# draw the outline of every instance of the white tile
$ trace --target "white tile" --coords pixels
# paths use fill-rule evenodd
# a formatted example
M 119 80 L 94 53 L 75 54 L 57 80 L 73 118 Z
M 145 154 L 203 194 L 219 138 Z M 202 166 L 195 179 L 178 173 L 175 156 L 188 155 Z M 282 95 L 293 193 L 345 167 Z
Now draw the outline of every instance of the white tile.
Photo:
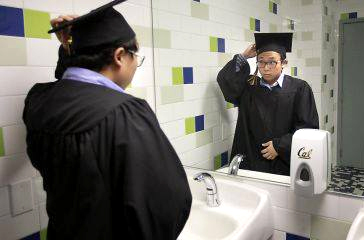
M 20 154 L 16 155 L 12 155 L 14 156 L 0 158 L 0 187 L 8 185 L 14 182 L 16 182 L 20 181 L 24 179 L 28 179 L 33 177 L 36 175 L 36 171 L 34 167 L 32 166 L 30 161 L 25 154 Z
M 287 208 L 287 191 L 288 187 L 284 186 L 276 185 L 275 184 L 259 182 L 255 181 L 251 181 L 251 182 L 253 185 L 258 187 L 264 189 L 269 192 L 272 201 L 272 205 L 276 207 Z
M 62 1 L 61 5 L 60 2 L 56 0 L 46 0 L 48 1 L 40 0 L 23 0 L 24 2 L 24 8 L 49 12 L 58 12 L 64 14 L 72 14 L 73 10 L 73 0 L 62 0 Z
M 36 232 L 40 230 L 39 217 L 39 212 L 38 210 L 34 210 L 14 217 L 10 217 L 1 218 L 0 220 L 0 224 L 1 240 L 9 240 L 20 239 Z
M 197 163 L 193 165 L 191 165 L 195 168 L 197 168 L 207 170 L 213 171 L 214 169 L 214 161 L 215 160 L 212 159 L 202 162 Z
M 0 217 L 11 214 L 10 213 L 10 205 L 9 196 L 8 187 L 3 187 L 1 188 L 0 189 Z
M 183 165 L 188 166 L 192 166 L 199 163 L 203 163 L 209 160 L 213 159 L 213 153 L 214 147 L 213 149 L 213 144 L 208 144 L 197 148 L 196 148 L 183 154 L 182 162 Z
M 10 125 L 17 124 L 21 124 L 22 122 L 22 114 L 24 106 L 25 95 L 21 95 L 23 96 L 5 97 L 0 97 L 0 126 Z
M 155 83 L 157 87 L 160 86 L 172 86 L 172 68 L 170 67 L 155 67 Z
M 33 210 L 34 206 L 32 190 L 32 185 L 31 178 L 27 180 L 11 184 L 10 187 L 10 192 L 11 210 L 12 216 L 18 215 Z
M 181 29 L 181 17 L 183 17 L 179 14 L 176 14 L 164 11 L 157 10 L 154 12 L 152 13 L 156 14 L 156 16 L 158 23 L 158 28 L 172 30 L 177 31 Z
M 205 114 L 204 121 L 205 119 L 205 127 L 204 125 L 205 129 L 207 129 L 213 127 L 219 124 L 220 122 L 220 113 L 218 112 L 211 112 L 213 113 L 209 113 Z
M 219 126 L 213 127 L 213 142 L 215 143 L 222 140 L 222 129 L 221 125 L 217 125 Z
M 320 195 L 309 198 L 302 197 L 297 195 L 290 189 L 287 190 L 288 194 L 287 196 L 288 200 L 288 208 L 294 211 L 298 211 L 321 216 L 331 218 L 338 218 L 339 199 L 336 195 L 332 194 L 324 193 Z
M 311 215 L 302 213 L 296 212 L 282 208 L 277 207 L 273 207 L 274 221 L 274 225 L 275 223 L 274 229 L 282 231 L 287 232 L 301 236 L 309 237 L 310 235 L 311 225 L 310 227 L 311 221 L 310 216 Z
M 184 100 L 186 101 L 200 99 L 205 97 L 207 93 L 207 87 L 209 87 L 205 84 L 184 84 L 183 89 L 184 87 Z
M 46 205 L 45 203 L 40 205 L 39 206 L 39 214 L 40 224 L 40 228 L 41 230 L 46 228 L 48 225 L 48 220 L 49 220 L 46 209 Z
M 364 207 L 364 199 L 362 198 L 356 198 L 352 197 L 340 196 L 339 199 L 339 210 L 338 208 L 339 214 L 339 219 L 342 220 L 352 222 L 356 215 L 359 209 Z
M 196 134 L 191 134 L 175 139 L 172 140 L 171 143 L 178 154 L 179 153 L 183 153 L 189 151 L 190 151 L 195 148 L 196 148 Z
M 0 5 L 14 7 L 23 8 L 23 0 L 0 0 Z
M 273 235 L 270 240 L 286 240 L 286 233 L 281 231 L 275 230 L 274 229 Z
M 22 95 L 27 94 L 31 87 L 37 82 L 48 82 L 54 80 L 54 68 L 46 67 L 38 68 L 40 67 L 8 67 L 0 66 L 0 73 L 2 85 L 0 89 L 0 96 Z
M 172 139 L 180 137 L 185 135 L 185 121 L 183 120 L 179 120 L 170 122 L 162 124 L 161 123 L 161 127 L 162 129 L 169 139 Z
M 141 87 L 154 86 L 153 74 L 153 70 L 152 67 L 143 66 L 143 68 L 138 68 L 134 76 L 132 83 L 132 87 Z
M 201 22 L 202 20 L 188 16 L 180 16 L 181 20 L 181 31 L 186 32 L 198 34 L 201 34 Z
M 3 131 L 4 143 L 5 153 L 7 156 L 19 153 L 22 153 L 26 151 L 26 144 L 25 140 L 26 136 L 26 130 L 24 125 L 13 125 L 9 126 L 3 127 Z
M 127 21 L 130 24 L 148 27 L 152 28 L 152 22 L 151 9 L 145 6 L 136 5 L 128 2 L 127 2 L 120 4 L 113 7 L 120 12 L 124 17 Z
M 58 55 L 58 50 L 60 45 L 58 41 L 56 40 L 39 39 L 31 38 L 26 38 L 27 54 L 27 65 L 30 66 L 44 66 L 48 67 L 49 66 L 53 67 L 57 65 Z
M 37 178 L 33 178 L 33 186 L 34 202 L 35 204 L 39 204 L 45 202 L 47 196 L 45 191 L 43 187 L 43 182 L 42 177 L 35 177 Z
M 73 0 L 73 4 L 74 12 L 75 13 L 79 15 L 87 13 L 96 8 L 109 2 L 108 0 L 86 0 L 88 1 L 82 0 Z

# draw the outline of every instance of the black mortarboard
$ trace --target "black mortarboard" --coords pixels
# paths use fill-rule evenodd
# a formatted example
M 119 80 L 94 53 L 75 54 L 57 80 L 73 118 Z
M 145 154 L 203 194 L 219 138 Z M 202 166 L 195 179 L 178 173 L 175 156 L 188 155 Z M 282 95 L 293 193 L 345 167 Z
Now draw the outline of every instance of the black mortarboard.
M 281 54 L 285 57 L 286 56 L 286 52 L 291 52 L 292 45 L 292 41 L 293 33 L 254 33 L 255 37 L 257 54 L 268 51 L 273 51 L 277 52 Z
M 115 0 L 96 9 L 71 21 L 63 23 L 47 32 L 50 33 L 56 32 L 71 26 L 72 46 L 72 50 L 76 53 L 84 53 L 97 51 L 101 47 L 116 42 L 125 43 L 135 38 L 135 33 L 133 30 L 121 14 L 112 7 L 115 5 L 123 2 L 127 0 Z

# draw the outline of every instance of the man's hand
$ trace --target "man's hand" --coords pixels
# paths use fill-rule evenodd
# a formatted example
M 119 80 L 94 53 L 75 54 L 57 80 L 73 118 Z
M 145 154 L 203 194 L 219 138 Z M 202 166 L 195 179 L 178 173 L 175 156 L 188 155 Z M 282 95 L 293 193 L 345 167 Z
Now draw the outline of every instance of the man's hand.
M 58 39 L 62 44 L 63 47 L 67 50 L 68 50 L 68 41 L 70 38 L 70 27 L 67 28 L 56 32 L 56 35 Z M 57 26 L 61 23 L 65 21 L 70 21 L 78 17 L 77 15 L 62 15 L 57 18 L 52 19 L 50 22 L 50 23 L 53 28 Z
M 244 57 L 248 59 L 248 58 L 252 58 L 257 56 L 256 47 L 256 46 L 257 45 L 253 44 L 251 45 L 242 53 Z
M 265 147 L 261 152 L 264 158 L 268 159 L 269 160 L 274 160 L 278 155 L 278 154 L 274 148 L 273 143 L 272 141 L 268 141 L 270 142 L 263 143 L 262 146 Z

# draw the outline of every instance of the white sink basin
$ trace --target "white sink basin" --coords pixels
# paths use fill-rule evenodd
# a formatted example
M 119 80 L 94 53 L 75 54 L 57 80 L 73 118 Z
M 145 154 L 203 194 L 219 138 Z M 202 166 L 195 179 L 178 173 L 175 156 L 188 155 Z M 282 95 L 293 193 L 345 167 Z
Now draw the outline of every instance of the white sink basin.
M 351 226 L 347 237 L 346 240 L 364 240 L 364 208 L 362 208 L 358 213 Z
M 209 207 L 206 203 L 206 189 L 203 182 L 197 182 L 192 179 L 194 174 L 199 171 L 186 170 L 193 198 L 192 206 L 190 216 L 183 230 L 177 240 L 238 240 L 267 240 L 273 233 L 273 221 L 272 208 L 269 193 L 265 191 L 248 185 L 243 183 L 234 181 L 222 176 L 212 173 L 215 179 L 220 200 L 222 205 L 215 207 Z

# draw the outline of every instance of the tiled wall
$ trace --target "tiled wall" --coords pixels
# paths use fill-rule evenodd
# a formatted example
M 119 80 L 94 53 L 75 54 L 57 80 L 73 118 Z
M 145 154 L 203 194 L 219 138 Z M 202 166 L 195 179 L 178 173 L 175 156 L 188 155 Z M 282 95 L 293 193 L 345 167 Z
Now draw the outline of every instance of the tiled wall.
M 1 84 L 0 93 L 0 240 L 29 239 L 45 239 L 45 229 L 47 225 L 47 215 L 45 209 L 45 195 L 42 184 L 42 179 L 32 166 L 25 152 L 25 129 L 21 117 L 26 94 L 32 85 L 38 82 L 54 81 L 54 71 L 58 57 L 58 50 L 59 44 L 55 37 L 45 33 L 50 29 L 49 20 L 54 17 L 63 14 L 71 13 L 81 14 L 89 11 L 94 7 L 110 1 L 88 0 L 66 0 L 62 1 L 50 0 L 45 1 L 37 0 L 0 0 L 0 80 Z M 155 106 L 153 67 L 151 0 L 132 0 L 117 7 L 136 31 L 141 47 L 141 54 L 147 56 L 142 68 L 137 71 L 133 82 L 127 91 L 136 96 L 146 99 L 154 110 Z
M 217 72 L 236 54 L 241 52 L 250 44 L 254 42 L 254 32 L 294 32 L 293 51 L 287 55 L 289 63 L 283 72 L 304 79 L 312 86 L 317 104 L 318 111 L 321 112 L 321 62 L 322 2 L 318 0 L 312 1 L 291 0 L 279 1 L 259 0 L 255 1 L 243 0 L 216 1 L 208 0 L 195 1 L 189 0 L 153 0 L 153 17 L 155 56 L 156 101 L 156 112 L 163 129 L 177 151 L 184 165 L 214 170 L 219 165 L 218 156 L 226 152 L 230 153 L 238 113 L 236 107 L 229 103 L 225 102 L 216 81 Z M 255 70 L 255 59 L 250 59 L 252 72 Z
M 322 67 L 322 81 L 321 85 L 322 97 L 322 104 L 326 107 L 322 109 L 323 123 L 322 128 L 332 132 L 333 133 L 332 137 L 333 159 L 333 165 L 336 165 L 337 159 L 336 155 L 337 153 L 337 129 L 338 89 L 338 51 L 339 19 L 360 18 L 364 17 L 364 2 L 360 0 L 343 0 L 339 1 L 329 0 L 325 0 L 323 3 L 324 10 L 323 11 L 323 26 L 322 30 L 323 42 L 322 59 L 324 59 Z

